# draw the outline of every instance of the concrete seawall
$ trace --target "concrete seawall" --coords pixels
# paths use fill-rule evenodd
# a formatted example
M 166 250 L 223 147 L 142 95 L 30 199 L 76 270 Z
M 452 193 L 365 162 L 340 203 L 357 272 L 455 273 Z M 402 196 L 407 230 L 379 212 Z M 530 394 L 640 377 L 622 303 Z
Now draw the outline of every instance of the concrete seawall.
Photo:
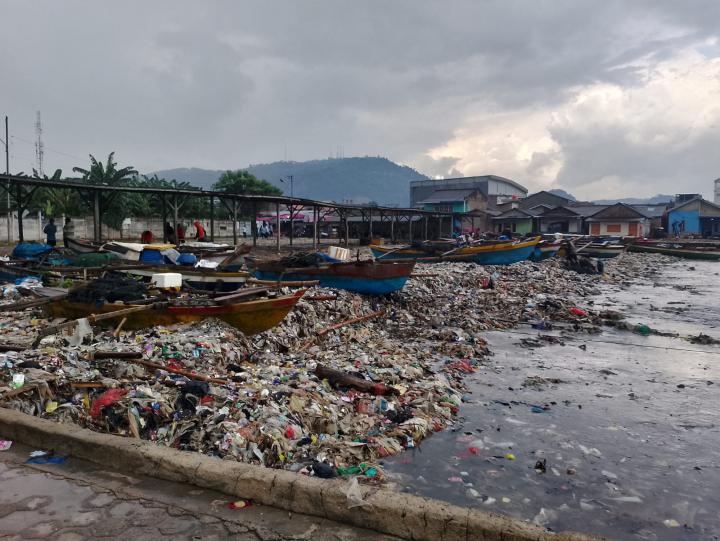
M 220 491 L 238 498 L 252 499 L 262 504 L 295 512 L 321 517 L 370 529 L 415 541 L 546 541 L 592 541 L 600 538 L 569 532 L 557 534 L 511 518 L 453 505 L 439 501 L 370 487 L 361 487 L 367 505 L 348 509 L 345 481 L 310 478 L 283 470 L 275 470 L 163 447 L 141 440 L 99 433 L 78 427 L 37 418 L 17 411 L 0 408 L 0 436 L 38 448 L 80 458 L 103 466 Z

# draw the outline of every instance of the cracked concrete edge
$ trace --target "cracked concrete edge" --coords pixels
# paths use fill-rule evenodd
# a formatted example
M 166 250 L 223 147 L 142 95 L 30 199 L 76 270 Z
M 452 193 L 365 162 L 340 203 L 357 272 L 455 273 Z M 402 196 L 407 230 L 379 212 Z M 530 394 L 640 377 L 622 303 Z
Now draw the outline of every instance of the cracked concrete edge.
M 147 441 L 96 432 L 73 425 L 59 423 L 31 416 L 15 410 L 0 408 L 0 436 L 32 446 L 83 459 L 106 467 L 220 491 L 234 497 L 251 499 L 265 505 L 354 525 L 414 541 L 595 541 L 603 539 L 573 532 L 554 533 L 516 519 L 453 505 L 437 500 L 387 490 L 361 486 L 367 506 L 348 508 L 346 495 L 347 483 L 340 480 L 324 480 L 307 477 L 284 470 L 276 470 L 159 446 Z

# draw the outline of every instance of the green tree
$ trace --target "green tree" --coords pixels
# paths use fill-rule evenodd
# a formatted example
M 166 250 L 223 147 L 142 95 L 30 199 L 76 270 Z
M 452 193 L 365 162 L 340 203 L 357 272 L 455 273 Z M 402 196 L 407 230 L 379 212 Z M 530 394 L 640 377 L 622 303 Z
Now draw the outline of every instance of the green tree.
M 213 186 L 213 190 L 244 195 L 282 195 L 283 191 L 265 180 L 259 179 L 245 170 L 239 170 L 231 171 L 229 170 L 224 172 Z
M 138 172 L 131 166 L 117 169 L 117 164 L 114 159 L 114 152 L 110 152 L 105 166 L 90 154 L 90 168 L 73 167 L 73 171 L 83 175 L 83 180 L 89 184 L 97 184 L 111 186 L 129 186 L 136 182 Z M 130 215 L 137 194 L 131 194 L 119 192 L 102 192 L 100 198 L 102 220 L 106 225 L 120 230 L 123 220 Z
M 85 207 L 78 193 L 71 189 L 43 188 L 39 188 L 33 198 L 30 211 L 41 210 L 46 217 L 63 215 L 74 216 L 82 214 Z M 37 170 L 33 169 L 33 177 L 39 179 L 58 181 L 62 181 L 62 169 L 56 169 L 52 176 L 44 175 L 40 175 Z
M 196 191 L 200 191 L 199 188 L 185 181 L 178 181 L 174 179 L 170 181 L 158 177 L 156 174 L 151 176 L 142 175 L 136 179 L 136 185 L 144 187 L 168 189 L 176 189 Z M 133 216 L 146 216 L 161 217 L 162 211 L 162 195 L 158 195 L 143 196 L 142 199 L 136 202 L 133 211 Z M 201 218 L 206 218 L 209 214 L 209 202 L 207 197 L 187 197 L 182 204 L 181 216 L 185 216 Z

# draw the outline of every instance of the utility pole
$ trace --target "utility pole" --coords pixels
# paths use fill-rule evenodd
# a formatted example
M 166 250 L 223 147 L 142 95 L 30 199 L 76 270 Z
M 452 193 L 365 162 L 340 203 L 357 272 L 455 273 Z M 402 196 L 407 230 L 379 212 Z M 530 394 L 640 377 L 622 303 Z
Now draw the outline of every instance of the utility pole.
M 11 210 L 10 183 L 8 180 L 7 189 L 7 240 L 8 244 L 12 243 L 12 229 Z M 6 168 L 6 174 L 10 175 L 9 164 L 9 140 L 8 117 L 6 114 L 5 119 L 5 146 Z

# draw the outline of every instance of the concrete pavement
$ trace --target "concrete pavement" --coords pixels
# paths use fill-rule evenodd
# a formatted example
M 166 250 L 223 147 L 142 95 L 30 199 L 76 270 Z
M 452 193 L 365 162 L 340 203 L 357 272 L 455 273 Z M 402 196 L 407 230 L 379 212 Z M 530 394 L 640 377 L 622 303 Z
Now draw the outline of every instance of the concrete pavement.
M 188 485 L 104 470 L 91 463 L 70 457 L 64 464 L 28 465 L 24 463 L 32 449 L 14 443 L 12 449 L 0 453 L 0 540 L 51 539 L 59 541 L 77 541 L 100 538 L 121 538 L 135 541 L 162 539 L 234 539 L 242 541 L 285 541 L 296 540 L 341 541 L 397 541 L 398 538 L 326 520 L 259 505 L 233 510 L 226 508 L 231 498 L 221 493 Z

